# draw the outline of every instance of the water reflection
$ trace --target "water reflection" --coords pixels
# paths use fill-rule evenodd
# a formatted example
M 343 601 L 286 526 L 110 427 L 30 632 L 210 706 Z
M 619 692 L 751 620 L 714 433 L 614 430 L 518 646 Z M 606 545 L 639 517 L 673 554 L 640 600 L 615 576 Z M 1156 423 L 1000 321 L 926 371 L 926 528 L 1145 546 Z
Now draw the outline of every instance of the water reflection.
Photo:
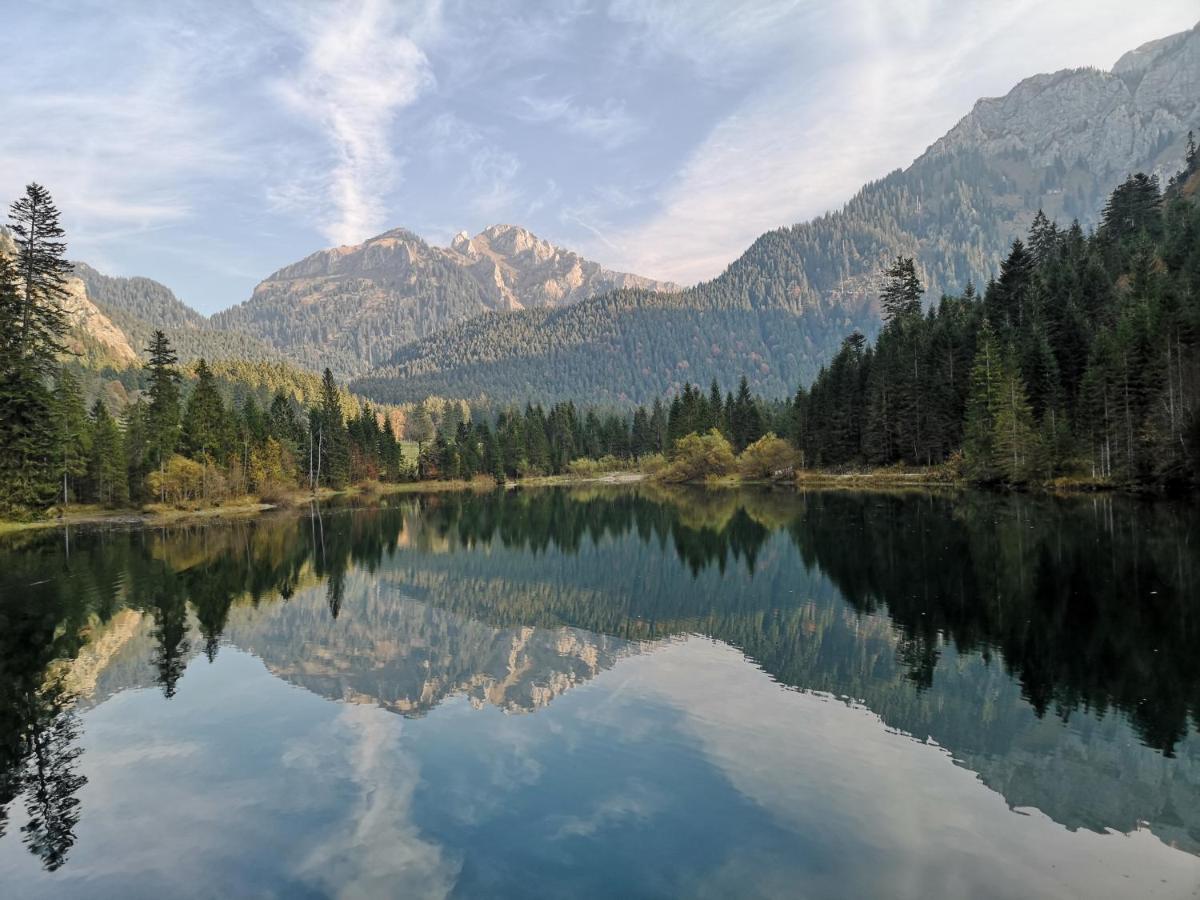
M 205 527 L 24 535 L 0 545 L 0 838 L 18 798 L 23 800 L 22 840 L 50 871 L 63 865 L 75 839 L 82 785 L 76 693 L 86 708 L 133 688 L 157 685 L 166 699 L 185 693 L 193 659 L 216 660 L 224 644 L 255 654 L 277 678 L 327 698 L 373 704 L 408 717 L 421 717 L 453 695 L 510 712 L 533 712 L 623 660 L 676 636 L 697 633 L 737 648 L 783 685 L 863 704 L 894 729 L 938 743 L 1014 807 L 1034 807 L 1067 827 L 1132 832 L 1145 822 L 1159 838 L 1194 853 L 1200 851 L 1200 595 L 1195 551 L 1198 512 L 1189 507 L 1106 498 L 1065 501 L 1025 497 L 675 491 L 643 488 L 444 495 Z

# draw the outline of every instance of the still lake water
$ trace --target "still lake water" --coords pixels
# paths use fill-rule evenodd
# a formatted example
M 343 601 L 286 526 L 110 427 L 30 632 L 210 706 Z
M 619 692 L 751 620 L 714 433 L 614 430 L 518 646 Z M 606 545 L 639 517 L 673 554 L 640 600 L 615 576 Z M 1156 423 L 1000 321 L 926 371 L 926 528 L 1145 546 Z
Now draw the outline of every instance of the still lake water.
M 1195 507 L 1119 499 L 678 491 L 638 488 L 407 497 L 365 509 L 306 510 L 249 521 L 163 529 L 100 528 L 19 535 L 0 542 L 0 895 L 7 898 L 312 897 L 1200 897 L 1200 514 Z

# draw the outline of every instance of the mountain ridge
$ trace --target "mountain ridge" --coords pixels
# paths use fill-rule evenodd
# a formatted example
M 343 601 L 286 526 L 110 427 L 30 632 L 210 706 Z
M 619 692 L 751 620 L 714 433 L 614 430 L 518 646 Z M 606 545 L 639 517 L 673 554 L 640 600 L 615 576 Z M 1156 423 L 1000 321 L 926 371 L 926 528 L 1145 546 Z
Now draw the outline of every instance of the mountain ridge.
M 1200 121 L 1200 25 L 1124 53 L 1112 70 L 1068 69 L 1024 79 L 1001 98 L 981 98 L 959 122 L 908 166 L 862 186 L 840 210 L 764 233 L 717 277 L 668 298 L 633 297 L 632 291 L 586 301 L 557 318 L 520 313 L 459 324 L 401 349 L 392 360 L 357 381 L 358 390 L 391 401 L 416 400 L 426 395 L 486 397 L 499 401 L 563 398 L 640 403 L 678 390 L 683 381 L 706 383 L 713 378 L 729 390 L 744 373 L 760 393 L 782 397 L 813 378 L 849 332 L 877 333 L 880 272 L 896 255 L 914 256 L 929 298 L 989 279 L 1014 239 L 1024 236 L 1038 209 L 1064 225 L 1074 219 L 1092 227 L 1109 192 L 1132 170 L 1166 174 L 1181 168 L 1187 131 Z M 730 354 L 731 335 L 742 338 L 742 353 Z M 675 338 L 654 335 L 649 320 Z M 489 327 L 496 330 L 494 348 L 486 348 Z
M 339 375 L 364 371 L 371 363 L 386 360 L 404 344 L 484 312 L 562 306 L 614 289 L 633 287 L 675 292 L 677 285 L 609 269 L 535 235 L 519 225 L 491 225 L 472 238 L 461 231 L 447 248 L 434 246 L 406 228 L 394 228 L 357 244 L 323 249 L 282 268 L 259 283 L 250 299 L 212 316 L 214 326 L 247 332 L 312 369 L 330 365 Z

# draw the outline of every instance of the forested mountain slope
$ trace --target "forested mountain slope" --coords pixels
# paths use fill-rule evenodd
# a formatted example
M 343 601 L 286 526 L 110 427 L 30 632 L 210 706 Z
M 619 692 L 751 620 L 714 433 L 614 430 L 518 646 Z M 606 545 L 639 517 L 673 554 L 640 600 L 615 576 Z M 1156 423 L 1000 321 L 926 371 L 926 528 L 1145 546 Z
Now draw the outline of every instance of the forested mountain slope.
M 219 327 L 182 301 L 167 287 L 151 279 L 142 277 L 116 277 L 103 274 L 86 263 L 74 262 L 74 270 L 90 299 L 126 337 L 130 345 L 140 353 L 147 345 L 154 330 L 161 329 L 167 334 L 182 361 L 190 362 L 201 357 L 211 360 L 283 361 L 283 355 L 260 341 L 236 330 Z
M 432 394 L 512 400 L 565 397 L 639 402 L 678 388 L 686 380 L 705 384 L 714 377 L 729 389 L 744 372 L 757 392 L 778 396 L 811 379 L 855 328 L 870 336 L 878 330 L 877 297 L 882 267 L 897 255 L 913 256 L 930 298 L 988 279 L 1015 238 L 1026 233 L 1038 209 L 1064 226 L 1077 217 L 1085 228 L 1094 224 L 1106 196 L 1131 171 L 1168 175 L 1182 166 L 1187 131 L 1200 122 L 1200 26 L 1125 54 L 1109 72 L 1081 68 L 1028 78 L 1002 98 L 981 99 L 961 122 L 906 169 L 864 186 L 840 211 L 763 235 L 717 279 L 672 296 L 624 290 L 565 309 L 504 313 L 463 322 L 400 350 L 392 361 L 359 380 L 358 389 L 394 402 Z
M 487 311 L 559 307 L 618 288 L 641 288 L 653 291 L 674 291 L 678 286 L 607 269 L 511 225 L 494 225 L 472 238 L 462 233 L 446 248 L 432 246 L 411 232 L 399 227 L 357 245 L 325 249 L 275 273 L 258 285 L 249 301 L 213 316 L 214 325 L 255 335 L 299 363 L 314 369 L 329 366 L 339 373 L 358 373 L 389 358 L 404 344 Z

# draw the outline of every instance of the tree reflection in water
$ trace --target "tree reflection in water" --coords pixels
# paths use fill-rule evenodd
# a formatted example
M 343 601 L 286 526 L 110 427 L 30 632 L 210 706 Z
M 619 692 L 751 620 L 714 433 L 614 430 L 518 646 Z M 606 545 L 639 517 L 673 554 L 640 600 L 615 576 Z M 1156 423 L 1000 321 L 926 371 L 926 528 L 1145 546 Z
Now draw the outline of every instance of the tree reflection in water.
M 1145 744 L 1169 759 L 1200 721 L 1200 596 L 1195 548 L 1199 512 L 1190 506 L 1107 497 L 1067 500 L 1018 496 L 675 490 L 643 487 L 449 494 L 387 501 L 366 509 L 318 509 L 238 523 L 148 531 L 97 530 L 72 536 L 70 548 L 56 534 L 26 534 L 0 544 L 0 834 L 14 800 L 24 797 L 26 845 L 52 870 L 65 862 L 79 816 L 79 728 L 68 675 L 82 648 L 125 608 L 152 621 L 153 672 L 166 698 L 176 695 L 195 652 L 215 661 L 235 607 L 288 603 L 301 589 L 323 585 L 328 616 L 342 625 L 359 613 L 349 577 L 355 571 L 401 583 L 408 595 L 467 619 L 498 626 L 569 627 L 638 641 L 696 632 L 737 647 L 781 684 L 862 700 L 894 728 L 936 738 L 959 758 L 1004 758 L 1022 712 L 1017 706 L 984 709 L 979 677 L 947 679 L 946 655 L 984 668 L 1000 664 L 1037 717 L 1120 714 Z

